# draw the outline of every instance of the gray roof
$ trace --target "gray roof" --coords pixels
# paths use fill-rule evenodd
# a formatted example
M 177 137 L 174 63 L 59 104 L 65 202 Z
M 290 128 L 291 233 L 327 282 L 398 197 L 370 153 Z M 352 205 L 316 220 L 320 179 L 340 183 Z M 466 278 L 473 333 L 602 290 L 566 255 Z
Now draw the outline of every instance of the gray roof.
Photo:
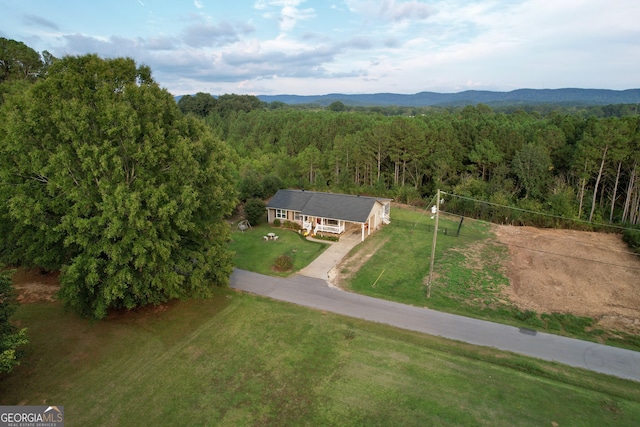
M 386 203 L 392 199 L 331 193 L 318 192 L 302 190 L 279 190 L 267 204 L 267 208 L 278 209 L 282 209 L 300 212 L 303 215 L 362 223 L 366 222 L 376 202 Z

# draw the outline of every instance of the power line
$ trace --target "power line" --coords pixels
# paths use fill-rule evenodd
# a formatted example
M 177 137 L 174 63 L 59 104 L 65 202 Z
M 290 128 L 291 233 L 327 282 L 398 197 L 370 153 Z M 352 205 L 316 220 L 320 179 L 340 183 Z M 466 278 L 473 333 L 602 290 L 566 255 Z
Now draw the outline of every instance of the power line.
M 425 209 L 424 207 L 423 211 L 420 216 L 416 221 L 413 228 L 415 229 L 418 223 L 422 218 L 425 212 L 427 211 L 428 207 L 434 204 L 434 199 L 438 198 L 436 194 L 426 206 L 425 204 Z
M 521 208 L 490 202 L 469 197 L 446 192 L 440 192 L 450 196 L 483 204 L 505 208 L 512 210 L 524 212 L 572 222 L 575 222 L 587 224 L 594 226 L 607 227 L 621 230 L 632 231 L 637 231 L 637 229 L 609 224 L 599 223 L 595 223 L 585 220 L 567 218 L 562 216 L 542 212 L 538 212 Z

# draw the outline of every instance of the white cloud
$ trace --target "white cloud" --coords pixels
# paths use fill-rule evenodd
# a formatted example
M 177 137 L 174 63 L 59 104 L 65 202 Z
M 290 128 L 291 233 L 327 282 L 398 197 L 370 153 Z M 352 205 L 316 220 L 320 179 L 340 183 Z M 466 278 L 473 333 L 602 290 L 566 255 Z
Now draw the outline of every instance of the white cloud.
M 351 0 L 320 2 L 297 0 L 254 0 L 249 9 L 244 2 L 222 3 L 200 0 L 162 7 L 145 0 L 145 9 L 134 2 L 126 24 L 106 15 L 114 8 L 103 9 L 100 21 L 81 14 L 72 21 L 65 21 L 64 14 L 56 9 L 30 10 L 11 16 L 0 13 L 0 26 L 3 36 L 22 40 L 40 51 L 47 49 L 55 55 L 95 53 L 108 57 L 126 55 L 150 66 L 159 82 L 173 91 L 192 94 L 199 90 L 242 91 L 309 93 L 395 91 L 412 94 L 423 90 L 452 91 L 474 88 L 508 90 L 520 87 L 560 87 L 565 86 L 619 88 L 637 87 L 640 52 L 640 27 L 636 22 L 640 12 L 638 0 L 616 0 L 612 3 L 593 0 Z
M 365 17 L 394 22 L 422 20 L 429 18 L 435 12 L 434 8 L 427 4 L 416 0 L 407 1 L 385 0 L 380 1 L 372 0 L 346 0 L 346 4 L 352 12 L 365 16 Z
M 299 7 L 306 0 L 257 0 L 254 4 L 255 10 L 263 11 L 263 17 L 268 20 L 275 19 L 279 22 L 279 29 L 283 32 L 290 32 L 297 26 L 300 21 L 308 20 L 315 17 L 315 12 L 313 8 L 307 8 L 303 9 Z

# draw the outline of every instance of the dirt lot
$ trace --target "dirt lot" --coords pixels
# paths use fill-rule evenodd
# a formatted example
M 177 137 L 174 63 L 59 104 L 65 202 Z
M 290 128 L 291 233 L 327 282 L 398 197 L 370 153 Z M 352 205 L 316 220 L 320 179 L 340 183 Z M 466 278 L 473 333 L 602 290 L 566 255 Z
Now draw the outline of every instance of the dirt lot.
M 511 286 L 504 289 L 505 296 L 520 308 L 549 313 L 559 312 L 591 317 L 597 320 L 599 328 L 623 330 L 633 333 L 640 333 L 640 257 L 631 253 L 619 235 L 567 230 L 539 229 L 528 227 L 494 226 L 498 242 L 509 246 L 509 259 L 505 265 Z

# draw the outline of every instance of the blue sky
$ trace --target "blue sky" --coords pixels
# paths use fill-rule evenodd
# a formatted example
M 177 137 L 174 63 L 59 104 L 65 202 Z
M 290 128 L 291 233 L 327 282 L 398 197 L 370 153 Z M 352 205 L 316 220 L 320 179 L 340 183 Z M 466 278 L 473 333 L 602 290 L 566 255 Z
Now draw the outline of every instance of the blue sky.
M 456 92 L 470 89 L 507 91 L 520 88 L 562 88 L 566 87 L 622 89 L 640 88 L 640 1 L 636 0 L 310 0 L 66 0 L 0 0 L 0 36 L 21 41 L 40 52 L 47 50 L 56 56 L 96 53 L 104 57 L 128 56 L 151 67 L 155 80 L 175 95 L 192 93 L 283 94 L 314 95 L 332 93 L 414 93 L 423 91 Z

